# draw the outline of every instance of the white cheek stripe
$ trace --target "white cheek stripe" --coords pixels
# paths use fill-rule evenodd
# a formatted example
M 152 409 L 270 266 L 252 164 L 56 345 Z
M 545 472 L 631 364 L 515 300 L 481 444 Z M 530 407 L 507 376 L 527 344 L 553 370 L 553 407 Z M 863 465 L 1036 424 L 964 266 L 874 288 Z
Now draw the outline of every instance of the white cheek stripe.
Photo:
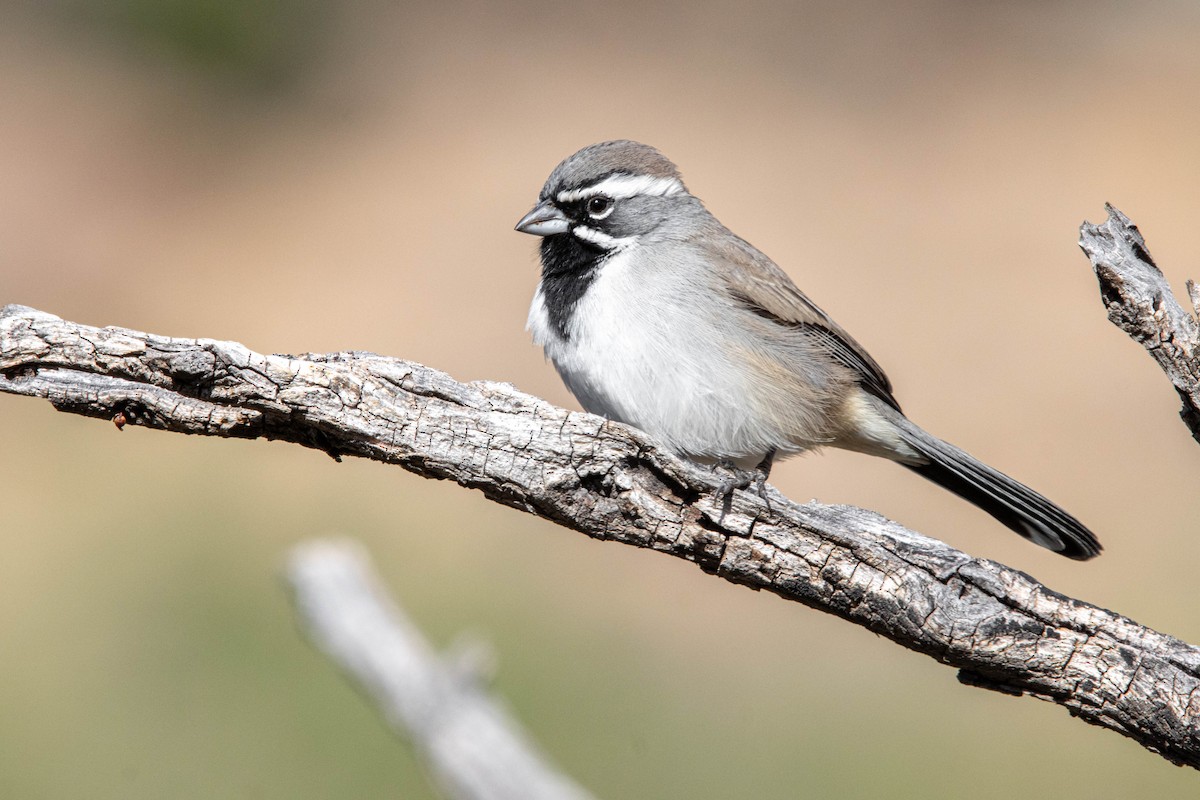
M 582 225 L 576 225 L 571 231 L 573 235 L 584 241 L 608 250 L 622 250 L 634 244 L 634 237 L 615 237 Z
M 625 175 L 617 174 L 591 186 L 559 192 L 555 199 L 560 203 L 572 203 L 598 195 L 604 195 L 614 199 L 624 199 L 636 196 L 670 196 L 684 192 L 683 184 L 675 177 L 655 177 L 644 175 Z

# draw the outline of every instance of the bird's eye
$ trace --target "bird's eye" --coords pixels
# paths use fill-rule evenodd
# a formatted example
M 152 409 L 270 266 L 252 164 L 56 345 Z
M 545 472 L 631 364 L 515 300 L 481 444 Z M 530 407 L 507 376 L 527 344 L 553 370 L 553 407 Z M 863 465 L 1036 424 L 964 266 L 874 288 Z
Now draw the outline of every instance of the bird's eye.
M 612 198 L 602 195 L 597 195 L 590 198 L 587 202 L 586 207 L 588 215 L 594 219 L 602 219 L 608 216 L 613 210 L 615 204 Z

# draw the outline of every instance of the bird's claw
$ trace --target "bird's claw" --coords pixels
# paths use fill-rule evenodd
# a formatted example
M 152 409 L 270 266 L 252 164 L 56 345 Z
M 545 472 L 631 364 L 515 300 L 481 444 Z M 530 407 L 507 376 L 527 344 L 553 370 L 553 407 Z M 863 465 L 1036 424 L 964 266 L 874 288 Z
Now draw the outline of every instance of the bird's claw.
M 774 455 L 773 450 L 751 471 L 741 469 L 732 461 L 728 459 L 719 460 L 714 465 L 714 470 L 718 468 L 725 470 L 726 474 L 717 486 L 714 497 L 721 502 L 721 512 L 717 525 L 722 524 L 726 515 L 731 509 L 733 492 L 738 489 L 747 489 L 753 486 L 766 506 L 768 513 L 772 512 L 771 504 L 766 489 L 766 485 Z

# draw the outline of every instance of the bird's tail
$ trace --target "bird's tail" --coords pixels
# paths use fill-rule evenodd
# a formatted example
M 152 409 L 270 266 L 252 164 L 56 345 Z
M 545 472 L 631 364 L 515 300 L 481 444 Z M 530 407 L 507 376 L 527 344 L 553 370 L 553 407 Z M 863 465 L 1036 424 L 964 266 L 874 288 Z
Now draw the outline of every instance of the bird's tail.
M 922 464 L 903 463 L 909 468 L 986 511 L 1002 523 L 1030 541 L 1073 559 L 1086 560 L 1098 555 L 1102 548 L 1094 535 L 1082 523 L 1037 492 L 979 461 L 961 449 L 933 436 L 897 412 L 892 417 L 902 440 L 927 460 Z

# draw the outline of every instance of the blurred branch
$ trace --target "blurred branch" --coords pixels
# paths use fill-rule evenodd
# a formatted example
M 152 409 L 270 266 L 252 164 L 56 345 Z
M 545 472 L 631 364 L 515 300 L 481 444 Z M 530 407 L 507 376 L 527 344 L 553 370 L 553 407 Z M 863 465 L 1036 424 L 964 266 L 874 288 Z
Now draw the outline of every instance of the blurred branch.
M 595 538 L 648 548 L 694 562 L 706 572 L 832 613 L 960 670 L 963 682 L 1055 702 L 1086 721 L 1122 733 L 1175 762 L 1200 768 L 1200 650 L 1106 610 L 1054 593 L 1025 574 L 991 561 L 977 559 L 860 508 L 792 503 L 772 488 L 770 507 L 754 492 L 735 492 L 726 509 L 712 496 L 721 476 L 658 449 L 651 438 L 632 428 L 562 409 L 497 382 L 459 383 L 430 367 L 367 353 L 292 356 L 262 355 L 236 343 L 163 337 L 117 328 L 91 328 L 27 308 L 9 305 L 0 312 L 0 391 L 48 399 L 59 410 L 164 430 L 225 437 L 279 439 L 321 449 L 333 456 L 354 455 L 394 464 L 429 478 L 451 479 L 503 504 L 544 517 Z
M 1146 249 L 1145 240 L 1136 226 L 1120 211 L 1106 204 L 1108 219 L 1100 226 L 1085 222 L 1081 227 L 1080 246 L 1091 260 L 1110 320 L 1147 349 L 1170 379 L 1183 403 L 1180 415 L 1196 440 L 1200 443 L 1200 329 L 1195 318 L 1176 300 L 1166 279 Z M 1189 280 L 1187 286 L 1192 307 L 1200 317 L 1200 295 L 1195 284 Z
M 463 658 L 448 661 L 437 656 L 422 635 L 381 587 L 363 551 L 349 542 L 315 541 L 294 548 L 287 571 L 297 610 L 312 641 L 364 689 L 394 729 L 410 737 L 444 795 L 455 800 L 587 800 L 591 796 L 546 764 L 508 711 L 480 687 L 476 669 Z

